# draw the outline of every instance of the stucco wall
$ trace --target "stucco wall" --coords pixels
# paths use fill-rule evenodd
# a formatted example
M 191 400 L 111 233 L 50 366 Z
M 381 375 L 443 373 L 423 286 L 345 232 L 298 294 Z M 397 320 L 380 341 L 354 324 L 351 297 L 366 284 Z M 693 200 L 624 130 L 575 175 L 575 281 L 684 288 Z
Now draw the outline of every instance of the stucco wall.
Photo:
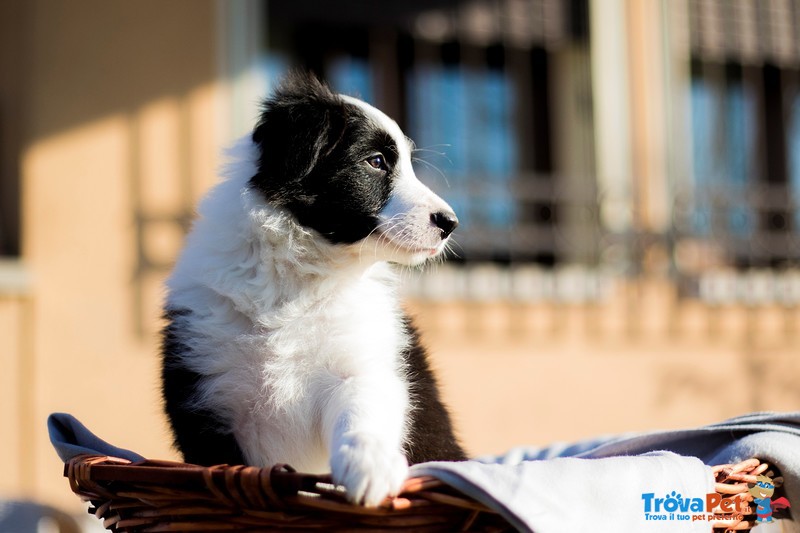
M 0 20 L 0 31 L 15 33 L 23 60 L 4 67 L 3 76 L 15 76 L 24 96 L 15 101 L 22 145 L 18 164 L 22 196 L 22 264 L 31 281 L 23 297 L 0 294 L 0 353 L 3 357 L 0 454 L 11 459 L 0 479 L 0 494 L 33 497 L 80 513 L 82 508 L 61 477 L 61 466 L 47 439 L 44 420 L 53 411 L 70 411 L 108 439 L 152 456 L 172 457 L 158 399 L 156 335 L 161 273 L 155 268 L 142 269 L 142 254 L 166 248 L 167 260 L 179 244 L 181 233 L 174 220 L 185 212 L 185 191 L 196 197 L 212 179 L 217 160 L 217 139 L 215 5 L 211 0 L 121 2 L 36 0 L 16 2 L 15 17 Z M 161 216 L 167 223 L 141 223 Z M 188 184 L 178 191 L 183 178 Z

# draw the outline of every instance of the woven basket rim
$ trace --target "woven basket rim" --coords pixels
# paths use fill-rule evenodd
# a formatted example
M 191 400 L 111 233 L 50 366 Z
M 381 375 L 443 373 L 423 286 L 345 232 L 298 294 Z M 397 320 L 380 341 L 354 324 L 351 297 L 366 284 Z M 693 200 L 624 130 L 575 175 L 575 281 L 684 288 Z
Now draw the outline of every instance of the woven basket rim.
M 265 521 L 272 527 L 288 528 L 369 529 L 413 528 L 418 530 L 447 531 L 455 527 L 464 530 L 512 531 L 512 527 L 498 512 L 430 476 L 418 476 L 407 479 L 398 497 L 386 498 L 378 507 L 364 507 L 347 502 L 343 488 L 334 486 L 330 476 L 297 472 L 288 465 L 280 464 L 269 467 L 234 465 L 201 466 L 172 461 L 148 460 L 136 462 L 106 455 L 79 455 L 65 463 L 64 474 L 76 494 L 93 505 L 90 511 L 102 519 L 106 528 L 122 531 L 206 530 L 228 528 L 257 528 Z M 772 467 L 752 457 L 737 463 L 712 466 L 716 492 L 725 498 L 737 498 L 744 502 L 752 502 L 747 485 Z M 731 520 L 714 522 L 714 527 L 731 530 L 748 530 L 754 526 L 754 516 L 748 515 Z M 443 528 L 443 519 L 454 520 Z M 488 529 L 478 528 L 482 524 L 489 524 Z
M 79 455 L 65 463 L 64 474 L 69 480 L 72 491 L 93 506 L 89 510 L 103 520 L 107 528 L 123 531 L 151 531 L 253 528 L 261 529 L 265 520 L 269 527 L 336 530 L 360 528 L 365 529 L 404 529 L 448 531 L 457 523 L 458 529 L 469 530 L 475 524 L 483 522 L 491 525 L 492 531 L 513 531 L 511 525 L 495 511 L 429 476 L 412 477 L 406 481 L 399 496 L 385 499 L 378 507 L 364 507 L 348 502 L 343 488 L 334 486 L 329 475 L 299 473 L 289 466 L 281 464 L 263 468 L 238 465 L 219 465 L 207 467 L 170 461 L 150 460 L 135 462 L 105 455 Z

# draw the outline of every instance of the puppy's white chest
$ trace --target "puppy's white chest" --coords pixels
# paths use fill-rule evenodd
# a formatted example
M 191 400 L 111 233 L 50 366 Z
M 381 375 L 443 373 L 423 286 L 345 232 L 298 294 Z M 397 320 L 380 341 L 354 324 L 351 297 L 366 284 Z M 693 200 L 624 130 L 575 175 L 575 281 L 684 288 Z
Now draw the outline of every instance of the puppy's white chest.
M 261 378 L 257 395 L 261 398 L 238 425 L 237 436 L 249 463 L 267 465 L 277 462 L 286 462 L 300 469 L 311 472 L 329 470 L 329 443 L 325 441 L 325 426 L 333 422 L 322 419 L 333 403 L 347 398 L 346 389 L 358 383 L 361 396 L 358 401 L 374 405 L 386 404 L 388 412 L 405 412 L 407 408 L 407 387 L 402 365 L 401 353 L 407 342 L 401 317 L 391 293 L 385 286 L 371 281 L 365 282 L 310 306 L 297 305 L 284 311 L 277 322 L 282 325 L 270 331 L 264 339 L 259 372 Z

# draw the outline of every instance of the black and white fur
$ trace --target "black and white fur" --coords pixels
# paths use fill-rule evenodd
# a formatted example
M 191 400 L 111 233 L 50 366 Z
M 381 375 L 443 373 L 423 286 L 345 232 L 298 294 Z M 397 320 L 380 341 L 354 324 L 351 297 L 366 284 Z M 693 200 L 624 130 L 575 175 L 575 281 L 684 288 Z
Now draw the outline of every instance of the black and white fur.
M 266 103 L 254 133 L 234 146 L 224 180 L 207 196 L 168 284 L 163 341 L 163 396 L 177 445 L 187 462 L 206 465 L 225 463 L 264 466 L 285 462 L 304 472 L 329 472 L 355 502 L 376 506 L 385 496 L 397 493 L 407 475 L 408 463 L 464 459 L 416 332 L 398 301 L 392 263 L 415 266 L 442 253 L 458 220 L 449 206 L 415 178 L 411 160 L 412 145 L 394 121 L 372 106 L 351 97 L 338 95 L 310 76 L 292 76 Z

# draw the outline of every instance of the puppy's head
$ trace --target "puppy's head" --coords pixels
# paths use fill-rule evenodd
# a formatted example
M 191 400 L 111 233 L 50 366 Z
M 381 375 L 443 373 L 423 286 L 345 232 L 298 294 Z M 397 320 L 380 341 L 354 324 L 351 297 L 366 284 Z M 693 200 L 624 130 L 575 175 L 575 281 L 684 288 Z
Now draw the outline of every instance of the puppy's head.
M 441 253 L 458 222 L 451 208 L 416 178 L 411 161 L 411 144 L 395 122 L 374 107 L 354 98 L 335 94 L 326 86 L 312 77 L 296 75 L 286 80 L 273 96 L 265 102 L 261 118 L 253 133 L 253 139 L 260 149 L 258 172 L 250 182 L 272 205 L 288 209 L 301 224 L 316 231 L 331 244 L 349 247 L 360 254 L 409 265 L 418 264 Z

